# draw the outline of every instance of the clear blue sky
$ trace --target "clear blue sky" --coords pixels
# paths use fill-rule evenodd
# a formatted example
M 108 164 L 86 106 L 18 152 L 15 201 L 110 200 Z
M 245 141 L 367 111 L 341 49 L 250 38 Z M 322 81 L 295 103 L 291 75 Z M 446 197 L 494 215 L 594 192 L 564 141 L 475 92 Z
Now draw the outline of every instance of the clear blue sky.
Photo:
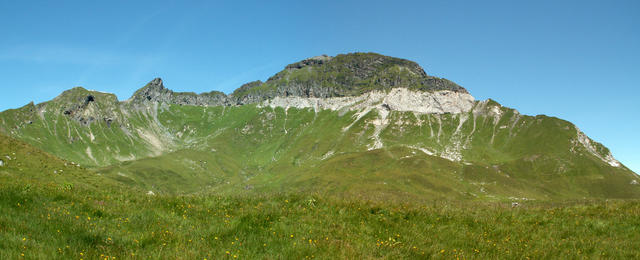
M 429 74 L 448 78 L 467 88 L 477 99 L 492 98 L 525 114 L 546 114 L 572 121 L 589 136 L 609 147 L 616 158 L 640 174 L 640 1 L 393 1 L 369 1 L 178 1 L 1 1 L 0 6 L 0 110 L 19 107 L 31 101 L 43 102 L 74 86 L 115 93 L 122 101 L 154 77 L 162 77 L 167 87 L 177 91 L 201 92 L 219 90 L 228 93 L 246 82 L 258 79 L 264 80 L 290 63 L 315 55 L 370 51 L 413 60 L 422 65 Z

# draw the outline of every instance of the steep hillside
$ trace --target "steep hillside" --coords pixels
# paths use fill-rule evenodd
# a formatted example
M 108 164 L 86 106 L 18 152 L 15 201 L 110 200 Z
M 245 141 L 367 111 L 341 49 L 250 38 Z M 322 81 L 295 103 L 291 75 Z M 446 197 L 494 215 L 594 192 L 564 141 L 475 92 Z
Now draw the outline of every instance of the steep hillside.
M 83 165 L 104 176 L 155 193 L 257 193 L 269 191 L 320 192 L 374 198 L 511 200 L 605 198 L 640 198 L 639 177 L 613 158 L 606 147 L 590 139 L 569 122 L 553 117 L 523 115 L 492 100 L 477 101 L 463 88 L 450 81 L 427 75 L 415 62 L 370 53 L 314 57 L 288 66 L 265 82 L 250 82 L 228 96 L 219 92 L 198 94 L 173 92 L 165 87 L 161 79 L 155 79 L 134 94 L 129 100 L 119 102 L 114 95 L 77 88 L 64 92 L 52 101 L 0 113 L 0 131 L 60 157 Z
M 91 166 L 107 165 L 117 162 L 158 155 L 172 148 L 172 139 L 156 121 L 156 113 L 163 107 L 156 103 L 147 107 L 135 107 L 127 103 L 118 101 L 115 95 L 94 91 L 90 91 L 80 87 L 76 87 L 63 93 L 51 101 L 36 105 L 30 104 L 21 108 L 2 112 L 0 118 L 0 132 L 23 140 L 33 145 L 51 153 L 82 165 Z

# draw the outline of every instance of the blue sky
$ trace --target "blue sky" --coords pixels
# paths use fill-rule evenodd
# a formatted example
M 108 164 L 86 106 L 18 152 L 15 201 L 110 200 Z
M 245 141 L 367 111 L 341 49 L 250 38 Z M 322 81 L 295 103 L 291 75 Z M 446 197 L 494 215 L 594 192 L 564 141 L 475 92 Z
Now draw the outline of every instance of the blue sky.
M 219 90 L 228 93 L 244 83 L 258 79 L 265 80 L 288 64 L 311 56 L 370 51 L 413 60 L 422 65 L 428 74 L 448 78 L 467 88 L 477 99 L 492 98 L 527 115 L 545 114 L 572 121 L 589 136 L 609 147 L 616 158 L 640 174 L 640 35 L 640 1 L 392 1 L 370 1 L 227 1 L 1 1 L 0 7 L 0 110 L 19 107 L 31 101 L 43 102 L 74 86 L 115 93 L 122 101 L 154 77 L 162 77 L 167 87 L 177 91 L 205 92 Z

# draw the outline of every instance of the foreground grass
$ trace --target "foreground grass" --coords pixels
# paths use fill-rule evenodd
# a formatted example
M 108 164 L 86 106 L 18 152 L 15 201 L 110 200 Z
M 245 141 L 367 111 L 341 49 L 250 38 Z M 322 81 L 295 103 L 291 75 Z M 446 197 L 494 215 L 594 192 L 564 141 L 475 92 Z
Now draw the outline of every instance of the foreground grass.
M 467 203 L 437 202 L 424 204 L 380 203 L 349 201 L 317 195 L 283 194 L 243 197 L 200 195 L 196 196 L 150 196 L 118 191 L 103 191 L 62 188 L 58 185 L 36 183 L 0 178 L 0 259 L 29 258 L 91 259 L 100 258 L 164 258 L 193 259 L 250 258 L 469 258 L 594 258 L 640 258 L 640 201 L 584 202 L 553 205 L 548 203 L 527 203 L 515 209 L 508 204 L 472 202 Z

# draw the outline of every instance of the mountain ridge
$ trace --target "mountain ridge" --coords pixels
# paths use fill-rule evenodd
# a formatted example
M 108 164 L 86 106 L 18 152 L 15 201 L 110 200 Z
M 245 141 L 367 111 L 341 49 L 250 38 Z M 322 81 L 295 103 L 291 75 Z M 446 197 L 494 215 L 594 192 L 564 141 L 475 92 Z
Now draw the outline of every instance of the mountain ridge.
M 448 80 L 430 76 L 416 63 L 408 60 L 391 57 L 373 53 L 351 53 L 338 55 L 334 57 L 323 55 L 310 58 L 287 65 L 284 70 L 277 73 L 264 82 L 258 80 L 244 84 L 228 95 L 218 91 L 198 94 L 191 92 L 174 92 L 165 88 L 161 78 L 156 78 L 140 89 L 136 91 L 130 99 L 134 102 L 155 101 L 167 102 L 182 105 L 237 105 L 257 103 L 277 97 L 286 97 L 291 96 L 324 98 L 354 96 L 377 90 L 388 91 L 393 88 L 400 87 L 423 91 L 449 90 L 455 92 L 468 93 L 465 89 Z
M 323 190 L 337 193 L 374 192 L 379 196 L 398 196 L 497 200 L 513 198 L 539 199 L 596 197 L 617 198 L 640 198 L 639 177 L 612 157 L 607 148 L 589 138 L 570 122 L 553 117 L 523 115 L 490 99 L 482 101 L 475 100 L 464 88 L 426 74 L 416 63 L 375 54 L 350 54 L 336 57 L 320 56 L 293 63 L 265 82 L 258 81 L 247 83 L 230 95 L 215 91 L 207 93 L 175 92 L 165 87 L 161 79 L 156 78 L 137 91 L 127 100 L 119 101 L 115 95 L 76 87 L 49 101 L 0 112 L 0 132 L 67 160 L 82 164 L 103 176 L 157 193 L 230 192 L 240 189 L 262 191 L 299 189 L 303 191 Z M 365 66 L 353 57 L 378 64 Z M 331 76 L 334 71 L 343 71 L 343 78 Z M 355 80 L 366 84 L 350 85 Z

